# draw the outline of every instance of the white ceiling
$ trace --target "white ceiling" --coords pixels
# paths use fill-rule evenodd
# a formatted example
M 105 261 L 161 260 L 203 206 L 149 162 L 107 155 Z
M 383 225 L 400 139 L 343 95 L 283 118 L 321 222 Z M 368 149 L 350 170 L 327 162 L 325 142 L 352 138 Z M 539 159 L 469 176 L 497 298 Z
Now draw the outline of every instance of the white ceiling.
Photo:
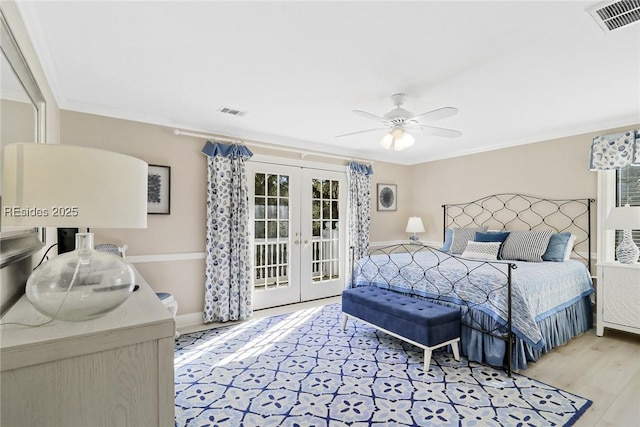
M 60 108 L 176 127 L 408 165 L 475 152 L 632 124 L 640 123 L 640 27 L 638 23 L 606 34 L 584 10 L 596 2 L 569 1 L 561 2 L 446 1 L 410 2 L 290 2 L 149 1 L 137 2 L 23 1 L 18 4 Z M 431 124 L 462 131 L 463 136 L 454 140 L 416 133 L 416 145 L 402 152 L 385 151 L 378 144 L 385 131 L 335 139 L 335 135 L 378 127 L 376 122 L 351 112 L 356 108 L 381 116 L 393 107 L 389 95 L 399 92 L 407 93 L 406 108 L 417 114 L 445 106 L 458 107 L 459 114 Z M 217 112 L 221 105 L 249 112 L 241 118 Z

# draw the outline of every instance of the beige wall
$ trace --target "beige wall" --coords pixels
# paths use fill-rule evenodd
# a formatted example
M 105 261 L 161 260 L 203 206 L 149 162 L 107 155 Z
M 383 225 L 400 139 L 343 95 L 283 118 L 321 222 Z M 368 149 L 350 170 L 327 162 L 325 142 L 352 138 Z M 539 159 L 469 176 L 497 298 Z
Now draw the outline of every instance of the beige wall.
M 431 162 L 410 167 L 413 207 L 417 215 L 421 216 L 427 230 L 422 237 L 425 241 L 442 242 L 443 222 L 442 204 L 466 202 L 488 195 L 502 193 L 519 193 L 546 198 L 597 198 L 597 173 L 588 170 L 589 155 L 591 142 L 595 136 L 638 128 L 639 124 L 623 128 L 602 130 L 597 132 L 573 136 L 455 158 Z M 594 204 L 592 220 L 592 237 L 595 239 L 596 209 Z M 592 247 L 595 252 L 595 240 Z
M 45 128 L 45 143 L 58 143 L 60 126 L 59 109 L 57 103 L 42 69 L 41 65 L 29 38 L 24 25 L 14 1 L 4 0 L 0 3 L 0 8 L 33 75 L 46 101 Z M 5 302 L 14 300 L 24 292 L 24 286 L 32 267 L 32 259 L 27 259 L 0 269 L 0 302 L 4 306 Z M 48 229 L 47 234 L 47 246 L 55 242 L 53 229 Z M 43 251 L 31 257 L 36 260 L 40 260 Z M 8 111 L 3 111 L 3 121 L 5 120 L 4 113 Z
M 61 143 L 100 148 L 135 156 L 151 164 L 171 166 L 171 215 L 148 215 L 148 229 L 91 229 L 95 234 L 95 243 L 128 244 L 127 256 L 136 256 L 178 254 L 193 254 L 195 259 L 157 262 L 137 262 L 135 266 L 155 290 L 173 293 L 179 305 L 179 314 L 193 313 L 203 310 L 204 260 L 197 257 L 205 251 L 206 198 L 206 157 L 200 152 L 204 144 L 204 139 L 173 135 L 173 128 L 63 110 L 61 114 Z M 410 198 L 408 169 L 402 166 L 376 162 L 372 190 L 377 182 L 398 184 L 398 212 L 376 212 L 374 205 L 372 213 L 372 239 L 378 241 L 398 239 L 406 224 L 401 224 L 409 213 Z M 248 145 L 255 154 L 299 158 L 299 155 L 252 147 Z M 345 165 L 345 161 L 308 156 L 304 160 Z
M 408 235 L 404 232 L 408 216 L 417 215 L 423 218 L 427 232 L 420 236 L 425 241 L 440 242 L 442 234 L 442 203 L 467 201 L 490 194 L 506 192 L 516 192 L 552 198 L 596 197 L 596 173 L 587 170 L 590 143 L 594 135 L 616 131 L 605 130 L 596 133 L 574 136 L 456 158 L 425 163 L 409 167 L 380 162 L 375 162 L 372 183 L 371 242 L 406 240 Z M 171 215 L 149 215 L 147 230 L 94 230 L 97 243 L 129 244 L 128 256 L 175 254 L 201 254 L 186 260 L 136 263 L 136 267 L 156 291 L 171 292 L 180 304 L 179 314 L 195 313 L 203 309 L 204 261 L 201 257 L 205 247 L 206 157 L 200 153 L 204 139 L 173 135 L 172 128 L 69 111 L 61 111 L 62 143 L 102 148 L 138 157 L 150 163 L 171 166 Z M 397 212 L 377 211 L 376 187 L 378 183 L 398 185 Z M 294 158 L 298 155 L 248 146 L 254 153 Z M 346 162 L 324 159 L 328 163 L 341 164 Z M 319 161 L 324 160 L 306 156 L 305 160 Z

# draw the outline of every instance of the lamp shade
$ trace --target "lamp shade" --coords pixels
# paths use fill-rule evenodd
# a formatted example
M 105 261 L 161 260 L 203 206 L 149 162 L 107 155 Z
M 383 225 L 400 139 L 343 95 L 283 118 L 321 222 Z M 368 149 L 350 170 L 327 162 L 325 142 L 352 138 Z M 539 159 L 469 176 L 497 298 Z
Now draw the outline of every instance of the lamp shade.
M 615 207 L 611 209 L 605 224 L 606 229 L 613 230 L 633 230 L 640 229 L 640 206 L 627 206 L 623 207 Z
M 424 226 L 420 217 L 415 216 L 409 218 L 406 229 L 406 232 L 411 233 L 420 233 L 425 232 L 425 230 Z
M 123 154 L 93 148 L 68 145 L 25 143 L 8 144 L 4 150 L 2 181 L 2 224 L 8 226 L 38 226 L 112 228 L 146 228 L 147 212 L 147 163 L 139 159 Z

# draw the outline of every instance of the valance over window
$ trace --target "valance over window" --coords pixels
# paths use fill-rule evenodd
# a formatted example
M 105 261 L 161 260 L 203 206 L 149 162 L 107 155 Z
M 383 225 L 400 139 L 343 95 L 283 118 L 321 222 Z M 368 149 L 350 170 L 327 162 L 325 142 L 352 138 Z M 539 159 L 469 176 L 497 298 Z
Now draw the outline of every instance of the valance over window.
M 593 139 L 591 150 L 589 170 L 605 170 L 623 168 L 632 165 L 640 166 L 640 130 L 631 130 L 622 133 L 600 136 Z

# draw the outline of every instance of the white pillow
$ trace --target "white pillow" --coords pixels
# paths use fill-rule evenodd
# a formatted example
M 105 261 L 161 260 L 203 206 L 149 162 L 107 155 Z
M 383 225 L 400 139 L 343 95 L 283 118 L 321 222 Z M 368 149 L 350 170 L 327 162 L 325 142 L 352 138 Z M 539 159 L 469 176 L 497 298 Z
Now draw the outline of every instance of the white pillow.
M 502 242 L 481 242 L 469 241 L 464 251 L 461 256 L 464 258 L 469 258 L 495 261 L 500 250 Z
M 542 255 L 546 252 L 551 236 L 554 232 L 553 230 L 542 230 L 538 231 L 512 231 L 504 242 L 501 254 L 501 258 L 505 260 L 517 260 L 533 262 L 543 262 Z
M 577 238 L 578 237 L 572 234 L 569 239 L 566 246 L 564 255 L 563 260 L 566 261 L 570 259 L 573 248 L 574 245 Z
M 473 241 L 475 238 L 475 233 L 478 232 L 486 233 L 487 227 L 485 226 L 478 228 L 453 228 L 452 241 L 449 253 L 457 254 L 461 254 L 465 249 L 469 241 Z

